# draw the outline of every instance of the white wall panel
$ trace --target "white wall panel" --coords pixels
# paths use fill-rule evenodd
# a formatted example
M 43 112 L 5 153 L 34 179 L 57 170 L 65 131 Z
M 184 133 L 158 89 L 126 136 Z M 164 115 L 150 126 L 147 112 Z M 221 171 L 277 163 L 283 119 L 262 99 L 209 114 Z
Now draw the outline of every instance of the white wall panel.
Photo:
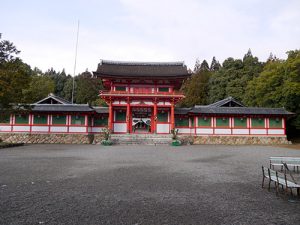
M 269 135 L 273 134 L 280 135 L 280 134 L 284 135 L 284 130 L 282 129 L 270 129 L 268 130 L 268 134 L 271 134 Z
M 211 128 L 197 128 L 196 131 L 197 134 L 213 134 L 213 129 Z
M 157 133 L 170 133 L 170 125 L 168 124 L 157 124 Z
M 30 130 L 30 126 L 29 125 L 27 126 L 15 126 L 13 127 L 13 131 L 20 131 L 29 132 Z
M 250 134 L 267 134 L 266 129 L 250 129 Z
M 91 130 L 91 132 L 100 133 L 104 131 L 102 130 L 104 127 L 103 128 L 99 127 L 92 127 Z
M 178 133 L 181 134 L 190 134 L 191 133 L 191 129 L 189 128 L 175 128 L 178 129 Z
M 86 132 L 86 127 L 69 127 L 69 132 L 75 132 L 73 133 L 78 132 Z
M 114 123 L 113 128 L 114 126 L 114 132 L 127 132 L 127 124 L 125 123 Z
M 241 135 L 249 134 L 249 130 L 247 129 L 234 129 L 232 130 L 233 134 L 243 134 Z
M 3 131 L 11 131 L 11 126 L 10 125 L 8 126 L 3 125 L 1 126 L 0 127 L 0 132 Z
M 65 126 L 51 126 L 50 128 L 50 132 L 53 133 L 67 132 L 67 127 Z
M 48 132 L 48 126 L 32 126 L 32 132 Z
M 215 129 L 215 134 L 231 134 L 231 129 Z

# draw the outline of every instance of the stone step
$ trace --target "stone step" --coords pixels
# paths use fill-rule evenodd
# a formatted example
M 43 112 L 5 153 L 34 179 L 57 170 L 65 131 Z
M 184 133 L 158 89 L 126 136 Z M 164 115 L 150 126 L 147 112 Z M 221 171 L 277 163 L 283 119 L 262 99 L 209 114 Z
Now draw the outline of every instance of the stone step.
M 111 140 L 112 140 L 114 144 L 127 145 L 167 145 L 171 144 L 172 138 L 171 140 L 171 135 L 167 135 L 147 134 L 114 134 L 112 135 L 111 136 Z

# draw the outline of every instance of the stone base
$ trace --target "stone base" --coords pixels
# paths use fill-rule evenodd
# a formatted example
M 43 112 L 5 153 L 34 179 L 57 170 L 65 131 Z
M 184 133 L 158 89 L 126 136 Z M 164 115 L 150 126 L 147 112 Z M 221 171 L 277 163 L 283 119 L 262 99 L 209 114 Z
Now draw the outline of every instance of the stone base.
M 235 145 L 275 145 L 290 144 L 292 143 L 287 140 L 287 138 L 282 136 L 278 137 L 272 136 L 196 136 L 195 135 L 193 144 L 214 144 Z
M 43 144 L 93 144 L 100 144 L 103 139 L 104 139 L 104 135 L 102 134 L 38 134 L 18 133 L 0 133 L 0 140 L 1 138 L 4 142 L 11 143 L 25 143 L 32 144 L 30 143 Z

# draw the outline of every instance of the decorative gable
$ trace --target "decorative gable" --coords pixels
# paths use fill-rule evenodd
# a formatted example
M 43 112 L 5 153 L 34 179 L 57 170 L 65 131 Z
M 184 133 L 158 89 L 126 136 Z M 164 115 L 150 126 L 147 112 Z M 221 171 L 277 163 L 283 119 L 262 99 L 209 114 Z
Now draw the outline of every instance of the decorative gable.
M 58 104 L 67 105 L 72 104 L 72 103 L 60 97 L 55 95 L 52 93 L 50 93 L 47 97 L 33 104 L 33 105 L 48 104 Z

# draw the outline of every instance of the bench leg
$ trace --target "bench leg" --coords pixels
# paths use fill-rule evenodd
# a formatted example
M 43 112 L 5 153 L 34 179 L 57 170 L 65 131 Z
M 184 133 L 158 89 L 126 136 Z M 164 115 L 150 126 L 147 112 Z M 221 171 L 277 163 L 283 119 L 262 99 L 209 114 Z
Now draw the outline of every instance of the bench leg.
M 263 175 L 262 184 L 262 188 L 264 188 L 264 181 L 265 177 Z
M 300 194 L 300 188 L 297 188 L 297 195 L 299 198 Z
M 270 192 L 271 180 L 271 179 L 269 179 L 268 189 Z
M 293 195 L 293 190 L 294 189 L 290 188 L 291 194 L 292 197 Z

